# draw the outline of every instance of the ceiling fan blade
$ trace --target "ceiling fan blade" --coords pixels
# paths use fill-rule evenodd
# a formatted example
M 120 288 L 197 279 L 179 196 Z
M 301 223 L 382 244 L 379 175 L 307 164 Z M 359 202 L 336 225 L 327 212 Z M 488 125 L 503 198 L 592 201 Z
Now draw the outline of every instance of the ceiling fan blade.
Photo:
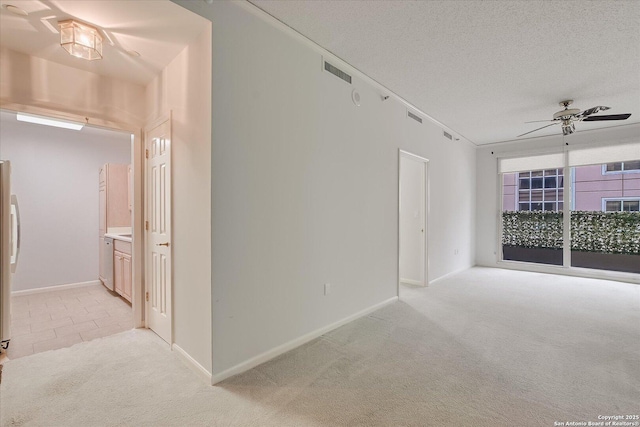
M 586 117 L 590 115 L 598 112 L 601 111 L 609 110 L 610 108 L 611 107 L 601 106 L 597 106 L 583 111 L 578 114 L 577 113 L 577 117 Z
M 583 119 L 582 121 L 598 121 L 619 120 L 625 120 L 629 117 L 631 116 L 631 112 L 626 114 L 604 115 L 594 116 L 590 116 Z
M 559 122 L 556 122 L 533 130 L 517 136 L 518 137 L 520 137 L 537 131 L 554 125 L 559 124 Z
M 526 123 L 531 123 L 548 122 L 553 122 L 558 120 L 553 119 L 551 120 L 545 120 L 531 121 L 523 122 Z

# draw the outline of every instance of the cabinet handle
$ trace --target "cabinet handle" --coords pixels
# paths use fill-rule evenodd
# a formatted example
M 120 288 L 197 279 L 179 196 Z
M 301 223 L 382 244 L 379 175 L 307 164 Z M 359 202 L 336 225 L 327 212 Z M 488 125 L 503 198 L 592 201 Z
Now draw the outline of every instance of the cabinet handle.
M 170 243 L 169 245 L 169 242 L 164 242 L 166 243 L 155 244 L 158 246 L 162 246 L 169 247 Z

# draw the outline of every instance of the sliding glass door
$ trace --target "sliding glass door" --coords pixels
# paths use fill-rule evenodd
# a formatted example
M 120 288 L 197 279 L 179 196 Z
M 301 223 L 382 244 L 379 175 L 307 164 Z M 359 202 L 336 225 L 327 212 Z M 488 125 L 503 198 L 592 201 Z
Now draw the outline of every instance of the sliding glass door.
M 503 230 L 502 241 L 503 259 L 508 260 L 530 262 L 557 265 L 563 265 L 563 191 L 564 177 L 562 168 L 535 170 L 503 174 L 503 205 L 502 220 Z
M 634 161 L 602 163 L 591 165 L 576 166 L 572 168 L 571 239 L 571 266 L 616 271 L 640 273 L 640 188 L 640 159 Z
M 502 259 L 506 260 L 556 265 L 563 265 L 563 242 L 564 174 L 564 156 L 560 154 L 513 159 L 501 159 L 500 170 L 502 178 L 502 233 L 501 238 Z
M 620 146 L 583 149 L 547 155 L 500 159 L 499 168 L 501 187 L 501 219 L 500 236 L 502 260 L 636 273 L 640 273 L 640 144 L 629 144 Z

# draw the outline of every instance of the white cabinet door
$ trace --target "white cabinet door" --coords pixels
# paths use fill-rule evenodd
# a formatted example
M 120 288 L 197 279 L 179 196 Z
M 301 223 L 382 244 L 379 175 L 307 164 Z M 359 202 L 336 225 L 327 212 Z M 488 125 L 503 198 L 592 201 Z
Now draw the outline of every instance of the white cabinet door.
M 131 303 L 132 296 L 131 298 L 132 290 L 132 271 L 131 256 L 124 255 L 122 259 L 123 265 L 123 291 L 122 296 Z
M 118 294 L 123 295 L 124 293 L 124 270 L 123 255 L 119 252 L 114 252 L 114 286 L 115 290 Z

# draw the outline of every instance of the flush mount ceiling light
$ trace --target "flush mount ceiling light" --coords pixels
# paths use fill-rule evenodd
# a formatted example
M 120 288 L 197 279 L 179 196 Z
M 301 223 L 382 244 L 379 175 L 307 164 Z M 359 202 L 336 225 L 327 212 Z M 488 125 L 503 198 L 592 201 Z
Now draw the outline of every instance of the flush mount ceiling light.
M 38 124 L 57 127 L 74 130 L 80 130 L 84 127 L 83 123 L 54 119 L 48 117 L 40 116 L 29 114 L 21 113 L 17 113 L 16 119 L 19 121 Z
M 58 22 L 60 29 L 60 44 L 70 55 L 87 60 L 93 60 L 102 59 L 102 37 L 96 28 L 73 20 L 67 20 Z

